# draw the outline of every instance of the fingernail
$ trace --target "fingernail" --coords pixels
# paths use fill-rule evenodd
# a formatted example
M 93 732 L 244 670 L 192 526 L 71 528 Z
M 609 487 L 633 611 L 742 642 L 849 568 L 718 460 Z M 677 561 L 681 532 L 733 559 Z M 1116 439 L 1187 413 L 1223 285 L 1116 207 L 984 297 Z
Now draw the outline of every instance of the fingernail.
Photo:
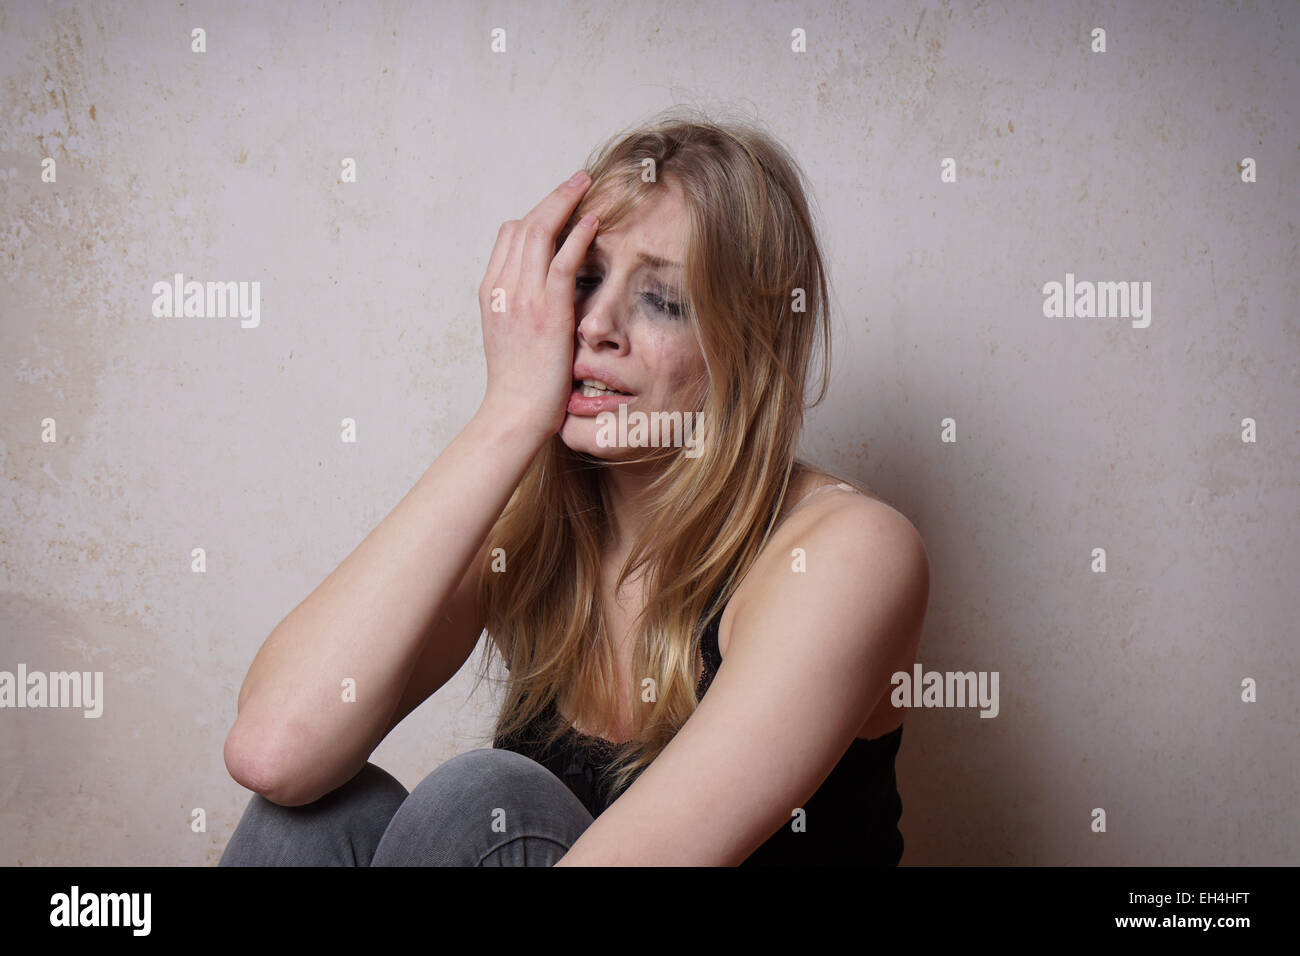
M 588 180 L 588 176 L 585 170 L 580 170 L 572 176 L 569 181 L 569 184 L 576 187 L 584 185 Z

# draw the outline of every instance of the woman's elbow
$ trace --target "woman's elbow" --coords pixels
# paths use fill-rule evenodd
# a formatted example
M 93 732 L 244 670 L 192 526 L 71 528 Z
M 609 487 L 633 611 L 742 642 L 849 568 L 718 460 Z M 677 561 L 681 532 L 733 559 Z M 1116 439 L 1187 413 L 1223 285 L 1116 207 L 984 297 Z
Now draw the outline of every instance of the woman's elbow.
M 267 748 L 253 745 L 237 720 L 235 725 L 227 735 L 223 749 L 223 759 L 228 773 L 241 786 L 262 796 L 274 803 L 285 806 L 295 806 L 307 801 L 294 802 L 294 794 L 287 792 L 278 763 Z

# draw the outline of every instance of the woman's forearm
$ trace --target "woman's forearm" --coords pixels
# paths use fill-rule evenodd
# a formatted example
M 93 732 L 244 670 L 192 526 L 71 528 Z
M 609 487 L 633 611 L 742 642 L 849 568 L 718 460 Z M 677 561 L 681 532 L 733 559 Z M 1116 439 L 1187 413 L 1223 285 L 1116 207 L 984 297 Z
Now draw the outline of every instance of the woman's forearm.
M 397 505 L 329 576 L 270 633 L 252 663 L 239 693 L 237 719 L 226 741 L 226 765 L 242 785 L 287 804 L 331 791 L 357 772 L 388 731 L 388 722 L 426 641 L 439 639 L 431 625 L 462 580 L 469 565 L 544 439 L 501 415 L 479 410 Z M 455 649 L 448 645 L 448 675 L 453 674 L 464 660 L 450 661 Z M 351 678 L 356 700 L 345 700 L 345 680 Z

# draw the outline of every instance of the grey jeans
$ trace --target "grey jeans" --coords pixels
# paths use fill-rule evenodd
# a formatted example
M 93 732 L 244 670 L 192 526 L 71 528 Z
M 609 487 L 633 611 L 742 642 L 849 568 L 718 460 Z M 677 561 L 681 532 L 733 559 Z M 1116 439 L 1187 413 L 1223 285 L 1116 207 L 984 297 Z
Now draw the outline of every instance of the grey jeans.
M 312 803 L 296 807 L 280 806 L 255 793 L 242 816 L 218 866 L 552 866 L 595 819 L 566 785 L 540 763 L 510 750 L 482 748 L 459 754 L 433 770 L 410 793 L 393 776 L 369 761 L 351 780 Z

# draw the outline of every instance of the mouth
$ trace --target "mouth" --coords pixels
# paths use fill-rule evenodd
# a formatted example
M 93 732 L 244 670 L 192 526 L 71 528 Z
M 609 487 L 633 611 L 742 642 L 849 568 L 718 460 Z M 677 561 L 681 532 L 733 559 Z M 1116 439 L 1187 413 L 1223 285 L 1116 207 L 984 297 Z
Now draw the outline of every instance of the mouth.
M 632 398 L 633 393 L 621 391 L 599 380 L 587 379 L 587 380 L 573 380 L 573 391 L 585 397 L 601 397 L 607 395 L 618 395 Z
M 583 417 L 594 417 L 603 412 L 615 412 L 621 405 L 629 404 L 636 398 L 635 394 L 615 390 L 601 383 L 597 383 L 592 380 L 574 380 L 573 387 L 567 409 L 568 414 Z

